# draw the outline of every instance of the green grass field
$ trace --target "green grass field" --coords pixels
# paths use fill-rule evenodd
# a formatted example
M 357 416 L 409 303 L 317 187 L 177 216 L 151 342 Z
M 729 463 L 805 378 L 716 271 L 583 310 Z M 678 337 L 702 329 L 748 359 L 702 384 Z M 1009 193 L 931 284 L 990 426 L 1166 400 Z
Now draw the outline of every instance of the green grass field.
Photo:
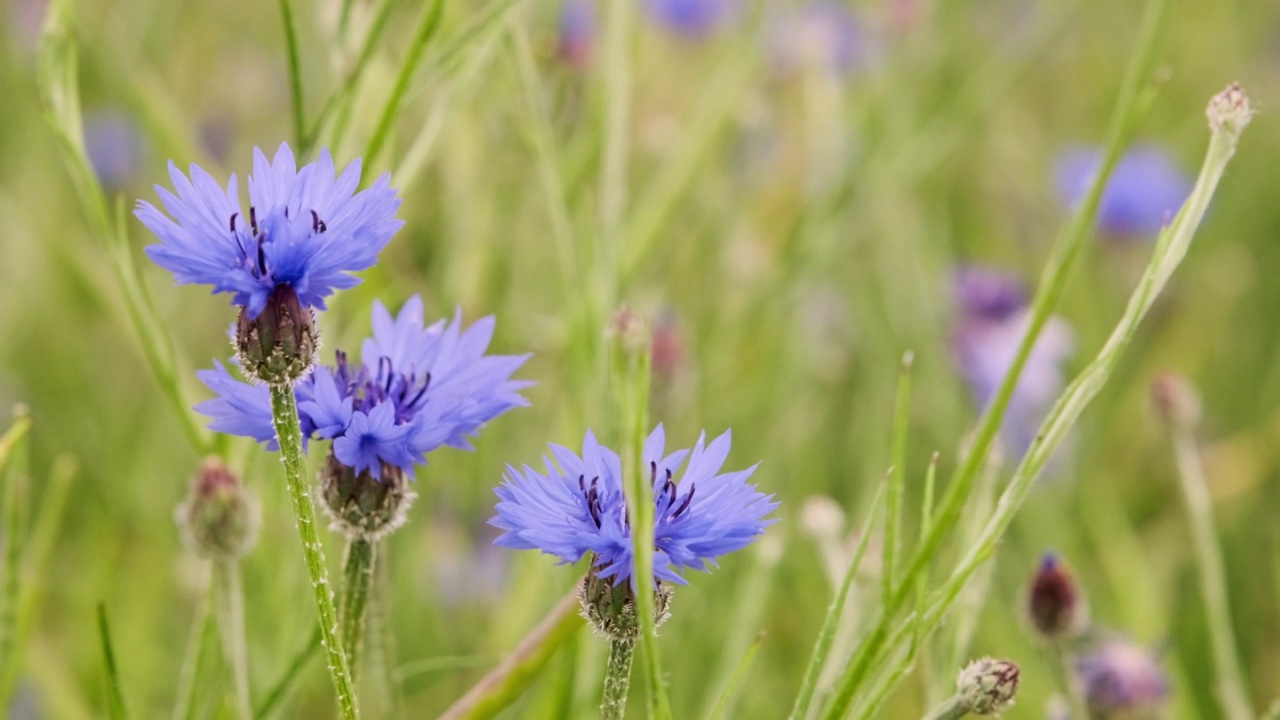
M 280 692 L 274 718 L 335 717 L 334 687 L 313 642 L 317 611 L 277 453 L 242 438 L 215 436 L 189 407 L 212 396 L 193 373 L 227 357 L 236 308 L 204 286 L 178 286 L 142 250 L 157 240 L 131 213 L 169 183 L 166 161 L 246 179 L 254 149 L 289 143 L 303 164 L 327 146 L 339 166 L 363 156 L 365 185 L 389 171 L 405 223 L 357 287 L 337 293 L 318 319 L 323 362 L 369 335 L 371 304 L 423 296 L 427 318 L 496 316 L 492 353 L 533 355 L 516 374 L 530 403 L 487 423 L 469 452 L 441 447 L 417 473 L 407 524 L 382 542 L 357 686 L 363 718 L 437 717 L 503 659 L 589 568 L 494 546 L 493 508 L 506 465 L 538 465 L 549 441 L 577 448 L 588 427 L 620 449 L 640 426 L 644 373 L 617 372 L 615 313 L 628 307 L 654 335 L 647 424 L 663 422 L 673 448 L 733 428 L 732 470 L 763 461 L 751 480 L 782 503 L 763 539 L 678 588 L 651 655 L 637 655 L 628 715 L 686 717 L 783 718 L 792 712 L 829 607 L 860 538 L 868 540 L 808 716 L 920 718 L 948 698 L 963 663 L 990 654 L 1022 667 L 1013 719 L 1055 717 L 1046 708 L 1067 697 L 1057 656 L 1080 648 L 1039 638 L 1028 616 L 1027 589 L 1044 553 L 1054 551 L 1074 573 L 1094 623 L 1146 647 L 1169 678 L 1167 698 L 1133 716 L 1095 707 L 1090 718 L 1265 718 L 1280 689 L 1280 209 L 1274 189 L 1280 160 L 1280 6 L 1262 2 L 1165 2 L 845 0 L 859 31 L 843 37 L 829 18 L 801 26 L 803 0 L 735 1 L 706 33 L 676 30 L 653 9 L 674 0 L 600 0 L 581 34 L 563 35 L 559 2 L 524 0 L 281 0 L 277 3 L 105 2 L 10 0 L 0 21 L 0 429 L 31 420 L 25 438 L 2 447 L 4 556 L 0 584 L 0 703 L 16 718 L 244 718 L 223 649 L 239 643 L 218 613 L 206 624 L 212 567 L 185 547 L 174 516 L 206 454 L 222 455 L 261 505 L 259 541 L 242 560 L 243 648 L 252 708 Z M 1140 206 L 1166 177 L 1112 178 L 1097 232 L 1091 207 L 1064 199 L 1055 179 L 1070 148 L 1159 148 L 1190 190 L 1210 146 L 1205 104 L 1237 80 L 1257 111 L 1219 183 L 1197 231 L 1192 203 L 1159 219 L 1169 230 L 1109 231 L 1109 193 L 1129 192 Z M 977 402 L 995 394 L 1023 328 L 963 337 L 967 309 L 954 292 L 958 268 L 994 267 L 1022 281 L 1062 352 L 1032 356 L 1003 428 Z M 502 718 L 597 717 L 609 643 L 576 621 L 511 693 Z M 1199 424 L 1171 431 L 1151 402 L 1152 384 L 1165 371 L 1186 377 L 1202 397 Z M 1102 352 L 1106 383 L 1075 390 L 1061 423 L 1018 464 L 1053 399 Z M 1105 345 L 1148 273 L 1169 280 L 1123 348 Z M 115 706 L 99 633 L 98 606 L 105 609 L 123 708 Z M 1174 441 L 1209 493 L 1199 505 L 1185 501 Z M 344 539 L 322 527 L 330 579 L 341 586 Z M 957 358 L 966 340 L 985 356 L 986 392 Z M 306 478 L 323 467 L 327 443 L 312 441 Z M 896 390 L 905 353 L 912 353 L 909 398 Z M 936 493 L 928 513 L 925 475 L 937 452 Z M 1195 232 L 1184 262 L 1168 255 Z M 949 585 L 967 558 L 985 561 Z

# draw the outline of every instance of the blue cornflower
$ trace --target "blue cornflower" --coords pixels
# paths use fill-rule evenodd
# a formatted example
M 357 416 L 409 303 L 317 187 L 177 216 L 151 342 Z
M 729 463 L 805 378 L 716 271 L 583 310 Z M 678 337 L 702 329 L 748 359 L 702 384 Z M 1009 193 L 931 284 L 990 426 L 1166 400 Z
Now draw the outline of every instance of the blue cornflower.
M 244 307 L 250 320 L 258 318 L 277 289 L 292 289 L 303 308 L 325 309 L 325 298 L 337 290 L 354 286 L 360 281 L 349 273 L 374 266 L 380 251 L 404 222 L 395 217 L 401 201 L 389 184 L 389 175 L 382 175 L 371 188 L 355 193 L 362 172 L 359 159 L 351 163 L 338 176 L 328 150 L 321 151 L 318 160 L 298 170 L 291 149 L 283 142 L 271 162 L 255 147 L 253 173 L 248 179 L 249 205 L 246 213 L 240 203 L 236 176 L 233 172 L 225 190 L 204 170 L 192 164 L 188 180 L 171 161 L 168 168 L 175 192 L 155 186 L 168 216 L 146 201 L 139 201 L 135 214 L 161 241 L 146 248 L 149 258 L 173 274 L 179 284 L 211 284 L 215 293 L 232 292 L 234 304 Z
M 563 0 L 558 20 L 558 38 L 557 53 L 562 61 L 574 68 L 583 68 L 588 65 L 594 50 L 597 23 L 595 7 L 592 0 Z
M 1190 193 L 1192 182 L 1163 147 L 1146 142 L 1135 146 L 1118 162 L 1103 192 L 1098 213 L 1098 223 L 1107 235 L 1117 238 L 1154 237 L 1178 211 Z M 1076 145 L 1061 154 L 1055 168 L 1058 194 L 1065 205 L 1074 206 L 1082 199 L 1100 164 L 1102 154 L 1099 149 Z
M 969 386 L 977 406 L 984 407 L 992 401 L 1013 361 L 1030 319 L 1026 289 L 1017 278 L 997 270 L 971 266 L 960 269 L 955 276 L 954 294 L 959 313 L 951 338 L 952 355 L 957 369 Z M 1069 325 L 1062 318 L 1052 317 L 1045 325 L 1025 365 L 1007 409 L 1000 435 L 1006 448 L 1019 456 L 1028 449 L 1042 420 L 1065 385 L 1063 366 L 1074 354 L 1074 339 Z
M 818 71 L 842 76 L 867 65 L 876 53 L 875 40 L 860 17 L 844 6 L 835 2 L 819 1 L 791 11 L 780 17 L 770 30 L 770 52 L 775 71 L 781 75 L 795 75 L 807 71 Z
M 86 155 L 99 182 L 106 188 L 117 189 L 124 187 L 135 179 L 140 161 L 144 153 L 145 142 L 142 132 L 132 117 L 119 110 L 108 108 L 90 112 L 85 115 L 83 132 Z
M 1145 648 L 1125 638 L 1113 637 L 1105 640 L 1096 648 L 1076 658 L 1074 668 L 1091 717 L 1102 718 L 1143 717 L 1156 716 L 1170 693 L 1169 681 L 1157 658 Z
M 646 6 L 653 19 L 670 32 L 692 39 L 699 39 L 708 35 L 730 17 L 737 5 L 736 0 L 646 0 Z
M 426 454 L 442 445 L 471 450 L 467 437 L 475 434 L 484 423 L 527 401 L 517 392 L 531 383 L 511 380 L 509 376 L 525 362 L 529 355 L 485 355 L 496 323 L 491 316 L 478 321 L 463 331 L 460 311 L 451 322 L 441 321 L 424 328 L 422 299 L 414 295 L 393 319 L 382 302 L 374 302 L 372 335 L 362 346 L 362 363 L 352 363 L 346 354 L 338 350 L 334 367 L 319 366 L 294 387 L 305 438 L 332 440 L 331 452 L 338 463 L 358 475 L 367 473 L 377 480 L 393 468 L 411 477 L 415 466 L 426 463 Z M 256 439 L 274 450 L 276 446 L 268 388 L 234 378 L 225 366 L 215 363 L 215 369 L 198 372 L 199 379 L 218 396 L 195 406 L 198 411 L 212 418 L 211 429 Z
M 618 454 L 600 445 L 592 432 L 586 432 L 581 458 L 568 448 L 552 444 L 550 448 L 558 468 L 547 458 L 545 475 L 527 466 L 520 470 L 508 465 L 505 482 L 495 490 L 500 500 L 490 524 L 505 531 L 495 543 L 513 549 L 537 549 L 570 564 L 591 553 L 594 576 L 618 586 L 632 579 L 634 571 L 633 543 Z M 746 547 L 776 520 L 764 518 L 779 506 L 772 495 L 765 495 L 747 482 L 756 466 L 740 471 L 720 474 L 732 441 L 727 431 L 707 445 L 703 434 L 692 450 L 677 450 L 664 456 L 665 432 L 660 424 L 646 441 L 642 457 L 649 468 L 654 490 L 655 528 L 654 579 L 685 585 L 679 571 L 689 568 L 707 571 L 718 557 Z M 688 458 L 678 483 L 673 475 Z

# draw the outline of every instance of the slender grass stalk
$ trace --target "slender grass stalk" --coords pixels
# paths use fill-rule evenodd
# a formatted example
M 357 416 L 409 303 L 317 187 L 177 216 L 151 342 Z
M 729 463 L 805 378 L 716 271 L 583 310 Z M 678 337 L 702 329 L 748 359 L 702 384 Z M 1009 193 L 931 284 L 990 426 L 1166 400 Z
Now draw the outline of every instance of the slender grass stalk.
M 292 8 L 290 0 L 279 0 L 279 5 L 285 38 L 291 103 L 291 110 L 295 142 L 300 149 L 306 146 L 306 127 L 304 115 L 304 102 L 299 47 Z
M 761 627 L 769 604 L 777 575 L 776 568 L 785 548 L 779 538 L 766 537 L 754 551 L 754 561 L 730 596 L 735 598 L 733 613 L 727 624 L 729 630 L 722 639 L 720 657 L 714 672 L 709 669 L 706 675 L 707 696 L 702 711 L 695 717 L 709 717 L 715 714 L 715 707 L 724 700 L 735 682 L 747 654 L 754 652 L 761 639 Z
M 145 360 L 193 447 L 203 454 L 209 454 L 212 445 L 189 410 L 191 403 L 186 399 L 179 377 L 170 340 L 138 275 L 134 263 L 123 211 L 114 220 L 103 189 L 92 169 L 85 150 L 80 110 L 78 76 L 78 48 L 74 33 L 72 11 L 68 0 L 51 1 L 42 33 L 37 79 L 45 120 L 55 135 L 77 197 L 88 220 L 91 233 L 102 242 Z
M 30 491 L 28 433 L 31 423 L 25 407 L 19 405 L 15 410 L 16 417 L 13 425 L 0 440 L 0 479 L 3 483 L 0 539 L 3 543 L 3 554 L 0 558 L 0 572 L 2 579 L 0 586 L 0 667 L 6 675 L 18 663 L 17 646 L 17 631 L 20 597 L 24 584 L 22 560 L 27 541 L 27 524 L 30 511 Z
M 804 674 L 799 691 L 788 720 L 804 720 L 807 716 L 817 689 L 818 681 L 825 666 L 850 593 L 880 514 L 885 511 L 886 489 L 889 481 L 887 473 L 871 504 L 861 530 L 860 538 L 840 587 L 829 606 L 820 632 Z
M 400 105 L 427 46 L 439 27 L 444 0 L 431 0 L 431 4 L 426 6 L 410 44 L 408 53 L 401 67 L 390 95 L 385 103 L 374 131 L 363 157 L 365 167 L 373 167 L 376 158 L 388 139 L 392 125 Z
M 264 720 L 272 715 L 278 706 L 293 688 L 305 667 L 321 647 L 322 635 L 319 627 L 316 627 L 303 649 L 295 655 L 285 672 L 269 692 L 255 712 L 255 720 Z
M 1214 662 L 1216 666 L 1217 695 L 1225 720 L 1247 720 L 1254 717 L 1245 687 L 1232 625 L 1222 554 L 1213 517 L 1212 501 L 1204 475 L 1198 447 L 1191 427 L 1185 424 L 1175 423 L 1172 431 L 1179 478 L 1190 525 L 1190 537 L 1199 569 L 1202 600 L 1204 604 Z
M 353 67 L 346 73 L 341 87 L 327 99 L 303 140 L 301 154 L 305 153 L 317 144 L 331 113 L 337 109 L 338 113 L 328 137 L 335 143 L 342 138 L 349 120 L 356 88 L 379 44 L 383 31 L 389 23 L 394 3 L 390 0 L 382 0 L 374 19 L 366 33 L 361 45 L 361 50 Z
M 34 616 L 44 585 L 44 576 L 56 538 L 61 527 L 68 494 L 79 468 L 75 460 L 67 456 L 61 456 L 55 461 L 43 494 L 41 504 L 26 544 L 26 548 L 20 570 L 22 577 L 17 593 L 12 644 L 8 653 L 0 656 L 0 707 L 7 707 L 17 680 L 20 664 L 18 660 L 27 648 L 34 625 Z M 0 473 L 5 463 L 3 459 L 4 451 L 0 449 Z
M 710 720 L 719 720 L 726 716 L 738 694 L 763 641 L 764 633 L 759 633 L 742 655 L 733 674 L 720 695 L 718 700 L 710 712 L 704 716 Z
M 106 674 L 106 684 L 108 717 L 112 720 L 125 720 L 129 717 L 125 704 L 119 677 L 105 606 L 100 603 L 97 607 L 97 621 L 100 645 Z
M 374 542 L 366 538 L 353 538 L 347 545 L 341 601 L 339 607 L 342 645 L 345 650 L 353 682 L 358 680 L 360 655 L 364 637 L 365 617 L 375 570 L 377 547 Z
M 971 450 L 954 473 L 941 500 L 937 515 L 924 539 L 916 548 L 901 582 L 888 603 L 881 608 L 870 632 L 845 670 L 825 717 L 831 720 L 843 717 L 853 697 L 882 653 L 894 619 L 914 592 L 917 579 L 936 557 L 944 541 L 960 520 L 977 475 L 994 441 L 1020 376 L 1040 333 L 1061 297 L 1076 261 L 1090 236 L 1105 184 L 1138 120 L 1149 106 L 1152 96 L 1151 92 L 1140 92 L 1152 66 L 1161 20 L 1167 0 L 1148 0 L 1137 41 L 1109 127 L 1102 164 L 1091 183 L 1080 206 L 1055 243 L 1031 306 L 1027 328 L 1013 360 L 993 400 L 983 414 Z M 998 505 L 996 516 L 1002 515 Z
M 291 387 L 284 385 L 272 385 L 270 389 L 274 424 L 300 538 L 316 605 L 323 646 L 326 652 L 328 669 L 336 692 L 339 709 L 344 720 L 352 720 L 358 717 L 357 699 L 338 632 L 337 615 L 328 579 L 323 547 L 319 537 L 315 511 L 308 485 L 303 477 L 304 465 L 301 431 L 295 396 Z
M 583 627 L 584 621 L 579 613 L 580 607 L 577 590 L 564 597 L 500 664 L 487 674 L 462 697 L 451 706 L 440 716 L 439 720 L 479 720 L 493 717 L 509 705 L 534 682 L 551 657 Z
M 886 494 L 887 502 L 885 532 L 882 563 L 882 600 L 888 605 L 895 585 L 895 571 L 902 518 L 902 507 L 905 482 L 905 465 L 910 406 L 913 354 L 909 351 L 902 356 L 897 386 L 891 436 L 891 467 Z
M 176 698 L 172 714 L 173 720 L 187 720 L 192 717 L 195 709 L 203 658 L 207 647 L 212 644 L 215 624 L 211 604 L 207 599 L 200 603 L 192 622 L 177 679 Z
M 601 720 L 621 720 L 625 717 L 635 643 L 634 638 L 611 638 L 609 648 L 609 652 L 604 681 L 603 699 L 601 705 Z
M 240 564 L 238 559 L 215 559 L 213 563 L 213 595 L 223 655 L 231 674 L 234 692 L 234 703 L 237 714 L 243 720 L 251 720 L 253 716 L 244 615 L 244 603 Z
M 1056 642 L 1049 648 L 1050 664 L 1060 691 L 1066 699 L 1071 719 L 1088 720 L 1089 716 L 1088 709 L 1079 684 L 1075 679 L 1075 674 L 1068 648 L 1062 642 Z

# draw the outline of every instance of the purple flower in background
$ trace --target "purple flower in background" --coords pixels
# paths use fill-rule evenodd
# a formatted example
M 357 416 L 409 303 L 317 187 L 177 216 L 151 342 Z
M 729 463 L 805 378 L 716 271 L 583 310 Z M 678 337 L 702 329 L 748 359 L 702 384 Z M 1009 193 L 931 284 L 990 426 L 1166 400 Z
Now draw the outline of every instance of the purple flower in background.
M 984 407 L 992 401 L 1014 358 L 1029 321 L 1026 289 L 1018 279 L 1000 271 L 973 266 L 960 269 L 955 276 L 954 297 L 960 313 L 951 340 L 952 354 L 959 371 L 969 386 L 978 405 Z M 1009 404 L 1001 429 L 1001 437 L 1007 449 L 1021 455 L 1030 445 L 1041 421 L 1064 386 L 1062 366 L 1073 354 L 1073 336 L 1065 321 L 1055 317 L 1049 320 L 1032 350 Z
M 864 65 L 872 52 L 865 25 L 847 8 L 834 2 L 825 1 L 815 3 L 791 12 L 776 23 L 770 38 L 770 52 L 775 70 L 782 75 L 793 75 L 809 70 L 818 70 L 842 76 Z
M 602 446 L 589 430 L 584 440 L 582 456 L 558 444 L 549 446 L 558 467 L 544 457 L 545 474 L 525 465 L 522 470 L 508 466 L 505 481 L 498 489 L 497 515 L 489 523 L 505 531 L 496 541 L 497 545 L 517 549 L 537 549 L 570 564 L 592 553 L 593 575 L 618 586 L 634 577 L 633 544 L 618 454 Z M 647 439 L 642 458 L 650 470 L 655 506 L 655 538 L 654 571 L 656 580 L 686 584 L 678 571 L 689 568 L 708 571 L 718 557 L 746 547 L 776 520 L 765 519 L 779 504 L 747 482 L 756 466 L 737 472 L 719 473 L 732 444 L 729 431 L 707 444 L 703 435 L 692 450 L 678 450 L 665 455 L 665 431 L 660 424 Z M 686 457 L 685 469 L 678 483 L 673 477 Z
M 736 0 L 645 0 L 648 11 L 656 22 L 671 32 L 692 39 L 704 38 L 726 21 L 735 10 L 737 4 Z
M 168 168 L 175 192 L 156 186 L 167 215 L 149 203 L 139 200 L 135 214 L 161 241 L 145 248 L 153 261 L 173 273 L 179 284 L 211 284 L 215 293 L 232 292 L 234 304 L 245 307 L 250 321 L 259 315 L 276 289 L 292 289 L 302 307 L 324 309 L 326 296 L 359 283 L 350 273 L 374 266 L 381 250 L 404 223 L 395 216 L 401 201 L 389 186 L 389 175 L 383 175 L 369 188 L 357 193 L 361 171 L 360 160 L 353 162 L 338 176 L 328 150 L 322 150 L 317 161 L 298 170 L 290 148 L 282 142 L 272 162 L 255 147 L 253 174 L 248 178 L 249 205 L 247 212 L 241 207 L 235 173 L 224 190 L 206 171 L 192 164 L 188 180 L 171 161 Z
M 88 112 L 84 119 L 84 136 L 85 148 L 91 165 L 99 181 L 104 187 L 113 189 L 128 185 L 135 178 L 143 152 L 143 136 L 137 125 L 129 115 L 113 108 Z
M 377 479 L 385 466 L 393 466 L 411 476 L 416 465 L 425 464 L 427 453 L 443 445 L 471 450 L 467 439 L 489 420 L 528 402 L 517 392 L 531 383 L 509 379 L 529 356 L 485 355 L 496 323 L 489 316 L 463 330 L 459 312 L 451 323 L 442 320 L 424 328 L 422 300 L 414 295 L 394 319 L 380 301 L 373 306 L 373 335 L 363 343 L 361 364 L 351 362 L 343 351 L 337 351 L 335 367 L 318 366 L 294 388 L 305 438 L 332 439 L 332 451 L 337 460 L 358 474 L 367 471 Z M 233 377 L 224 365 L 216 364 L 215 369 L 198 372 L 199 377 L 217 396 L 196 406 L 196 410 L 212 418 L 211 429 L 256 439 L 276 449 L 269 391 L 264 385 L 247 383 Z
M 557 53 L 561 60 L 572 67 L 581 69 L 588 65 L 594 50 L 597 21 L 594 0 L 565 0 L 561 6 L 558 24 L 558 36 Z
M 1148 143 L 1136 145 L 1118 162 L 1103 192 L 1098 217 L 1103 232 L 1115 238 L 1152 238 L 1178 212 L 1191 190 L 1192 182 L 1165 149 L 1158 145 Z M 1082 199 L 1098 169 L 1102 156 L 1101 149 L 1075 145 L 1060 155 L 1056 164 L 1055 174 L 1058 193 L 1065 206 L 1074 206 Z
M 1156 657 L 1146 649 L 1126 639 L 1113 638 L 1104 641 L 1100 646 L 1075 660 L 1075 670 L 1091 716 L 1097 718 L 1144 717 L 1162 704 L 1170 692 L 1169 682 Z

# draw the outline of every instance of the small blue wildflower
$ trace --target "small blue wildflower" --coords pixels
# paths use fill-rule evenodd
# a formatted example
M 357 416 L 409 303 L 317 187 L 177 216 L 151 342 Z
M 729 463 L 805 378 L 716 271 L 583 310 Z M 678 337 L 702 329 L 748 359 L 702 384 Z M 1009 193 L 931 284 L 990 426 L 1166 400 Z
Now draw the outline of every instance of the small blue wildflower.
M 775 24 L 770 39 L 770 51 L 775 71 L 781 75 L 793 75 L 812 70 L 843 76 L 866 65 L 874 54 L 871 38 L 864 23 L 847 8 L 835 2 L 819 1 L 790 12 Z
M 564 0 L 561 7 L 558 22 L 558 35 L 557 54 L 562 61 L 572 67 L 581 69 L 588 65 L 594 50 L 597 20 L 595 6 L 592 0 Z
M 363 343 L 361 364 L 351 363 L 345 352 L 337 351 L 335 367 L 319 366 L 294 387 L 305 438 L 333 440 L 331 452 L 344 467 L 380 478 L 387 467 L 397 468 L 412 478 L 414 466 L 426 463 L 426 454 L 442 445 L 471 450 L 468 440 L 488 421 L 527 401 L 517 392 L 531 383 L 511 380 L 509 376 L 525 362 L 529 355 L 485 355 L 495 326 L 492 316 L 479 320 L 463 331 L 460 311 L 451 322 L 441 321 L 424 328 L 422 298 L 413 296 L 394 319 L 380 301 L 373 306 L 373 335 Z M 211 429 L 255 439 L 276 450 L 269 392 L 264 385 L 247 383 L 233 377 L 224 365 L 215 362 L 215 369 L 197 373 L 202 382 L 217 394 L 215 398 L 196 405 L 196 410 L 212 418 Z
M 709 35 L 731 16 L 737 5 L 736 0 L 646 0 L 646 6 L 654 21 L 672 33 L 691 39 L 700 39 Z
M 1153 716 L 1168 697 L 1170 690 L 1169 682 L 1156 657 L 1148 650 L 1129 640 L 1117 637 L 1104 640 L 1100 646 L 1074 660 L 1075 670 L 1091 717 L 1102 718 L 1143 717 Z
M 545 475 L 525 465 L 522 471 L 508 465 L 505 482 L 494 491 L 498 494 L 497 514 L 489 523 L 505 531 L 495 543 L 512 549 L 537 549 L 570 564 L 592 553 L 593 574 L 618 586 L 632 579 L 634 568 L 633 545 L 618 454 L 600 445 L 592 432 L 586 432 L 581 458 L 568 448 L 552 444 L 550 448 L 558 468 L 545 458 Z M 664 456 L 665 432 L 660 424 L 646 441 L 642 457 L 650 469 L 656 511 L 654 567 L 655 580 L 686 584 L 678 571 L 690 568 L 707 572 L 718 557 L 746 547 L 776 520 L 765 519 L 779 504 L 747 482 L 756 466 L 741 471 L 719 474 L 731 446 L 731 434 L 727 431 L 707 445 L 703 434 L 692 450 L 678 450 Z M 673 476 L 687 457 L 688 462 L 678 483 Z
M 1163 147 L 1146 142 L 1135 146 L 1118 162 L 1103 192 L 1098 213 L 1099 225 L 1107 235 L 1117 238 L 1153 238 L 1178 211 L 1190 193 L 1192 182 Z M 1075 206 L 1083 197 L 1101 162 L 1101 149 L 1075 145 L 1060 155 L 1055 170 L 1058 194 L 1065 206 Z
M 84 136 L 85 150 L 93 170 L 99 181 L 105 188 L 116 189 L 127 185 L 135 179 L 143 153 L 144 139 L 138 125 L 127 113 L 114 109 L 101 109 L 86 114 L 84 121 Z
M 361 174 L 360 160 L 352 162 L 338 176 L 328 150 L 322 150 L 317 161 L 297 170 L 291 149 L 283 142 L 270 163 L 260 149 L 254 149 L 254 170 L 248 181 L 250 203 L 247 214 L 240 204 L 236 175 L 232 174 L 225 190 L 204 170 L 192 164 L 188 180 L 171 161 L 168 168 L 175 192 L 155 186 L 167 215 L 146 201 L 139 201 L 135 214 L 161 241 L 146 248 L 149 258 L 173 274 L 179 284 L 211 284 L 215 293 L 232 292 L 234 304 L 244 307 L 250 320 L 256 319 L 278 287 L 292 289 L 303 307 L 325 309 L 325 298 L 336 290 L 350 288 L 360 281 L 349 274 L 373 266 L 381 250 L 404 223 L 395 216 L 401 202 L 384 174 L 368 189 L 355 193 Z
M 986 268 L 966 267 L 956 273 L 954 295 L 960 312 L 951 339 L 952 355 L 959 372 L 970 387 L 977 406 L 984 407 L 992 401 L 1013 361 L 1029 322 L 1026 290 L 1018 279 L 1002 272 Z M 1053 316 L 1046 324 L 1033 348 L 1009 403 L 1001 429 L 1002 440 L 1008 449 L 1020 455 L 1028 449 L 1042 420 L 1065 384 L 1063 366 L 1074 353 L 1073 334 L 1064 320 Z

